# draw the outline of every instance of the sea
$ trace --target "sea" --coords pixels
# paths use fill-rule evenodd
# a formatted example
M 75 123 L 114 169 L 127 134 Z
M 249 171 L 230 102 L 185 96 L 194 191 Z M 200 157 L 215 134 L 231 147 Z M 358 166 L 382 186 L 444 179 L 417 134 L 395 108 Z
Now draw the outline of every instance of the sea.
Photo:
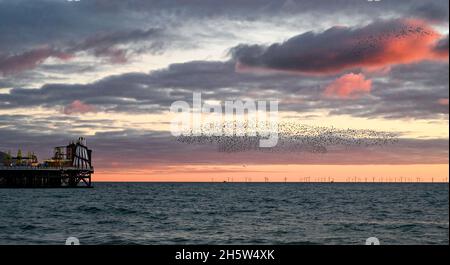
M 114 244 L 142 244 L 149 245 L 172 244 L 297 244 L 364 245 L 368 237 L 376 237 L 381 244 L 391 245 L 426 244 L 449 244 L 449 184 L 433 183 L 242 183 L 94 183 L 93 189 L 0 189 L 0 244 L 42 244 L 63 245 L 69 237 L 75 237 L 81 245 Z

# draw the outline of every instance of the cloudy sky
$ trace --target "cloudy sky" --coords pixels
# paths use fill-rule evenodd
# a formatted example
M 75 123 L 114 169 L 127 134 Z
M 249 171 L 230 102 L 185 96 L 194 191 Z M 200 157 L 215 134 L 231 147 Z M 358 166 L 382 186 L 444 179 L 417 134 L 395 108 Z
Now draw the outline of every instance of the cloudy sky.
M 449 44 L 448 36 L 449 26 L 448 1 L 383 0 L 376 2 L 361 0 L 226 0 L 159 0 L 81 0 L 77 2 L 62 0 L 0 0 L 0 150 L 14 152 L 19 148 L 36 152 L 41 160 L 50 157 L 53 147 L 84 135 L 94 152 L 95 180 L 183 181 L 264 180 L 263 179 L 296 181 L 313 176 L 345 181 L 352 177 L 382 177 L 392 179 L 408 176 L 415 179 L 448 178 Z M 384 146 L 331 148 L 326 153 L 296 152 L 261 152 L 253 150 L 229 153 L 220 151 L 214 145 L 191 145 L 178 142 L 169 132 L 170 104 L 178 100 L 191 102 L 193 92 L 201 92 L 205 100 L 220 101 L 241 99 L 278 100 L 281 120 L 314 126 L 393 132 L 398 138 L 397 143 Z

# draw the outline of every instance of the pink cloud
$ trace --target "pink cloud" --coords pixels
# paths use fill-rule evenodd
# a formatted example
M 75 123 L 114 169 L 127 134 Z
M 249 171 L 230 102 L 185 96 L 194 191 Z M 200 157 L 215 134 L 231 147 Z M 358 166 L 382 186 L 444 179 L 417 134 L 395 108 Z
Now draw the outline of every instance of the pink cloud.
M 88 104 L 86 104 L 79 100 L 74 100 L 73 102 L 65 107 L 64 106 L 63 113 L 69 115 L 69 114 L 82 113 L 95 112 L 96 110 L 97 109 L 93 106 Z
M 449 99 L 447 98 L 442 98 L 438 100 L 438 104 L 445 106 L 446 104 L 448 107 L 449 103 Z
M 360 28 L 342 27 L 333 27 L 323 32 L 317 33 L 308 32 L 294 37 L 282 43 L 275 43 L 269 46 L 257 45 L 240 45 L 232 49 L 232 54 L 236 62 L 236 72 L 276 72 L 325 75 L 339 73 L 350 70 L 357 69 L 368 71 L 376 71 L 380 69 L 388 69 L 394 65 L 415 63 L 428 60 L 435 61 L 448 61 L 448 36 L 443 36 L 424 21 L 411 19 L 396 19 L 398 20 L 379 21 Z
M 324 90 L 324 95 L 328 97 L 335 97 L 347 99 L 353 99 L 358 97 L 363 94 L 369 93 L 371 90 L 372 82 L 371 80 L 367 80 L 363 74 L 355 74 L 351 73 L 342 76 L 334 81 L 326 87 L 325 92 Z
M 47 59 L 51 57 L 58 58 L 62 60 L 67 60 L 72 57 L 70 54 L 56 50 L 52 48 L 48 47 L 43 47 L 41 48 L 33 49 L 20 54 L 16 54 L 8 56 L 4 56 L 0 55 L 0 74 L 3 75 L 17 74 L 17 73 L 34 68 L 45 61 Z
M 117 45 L 139 41 L 143 41 L 158 33 L 158 30 L 151 28 L 148 30 L 135 30 L 131 31 L 115 32 L 104 34 L 97 34 L 80 42 L 80 43 L 62 46 L 56 48 L 49 45 L 31 49 L 14 54 L 0 53 L 0 75 L 2 76 L 15 74 L 35 68 L 41 64 L 47 59 L 51 57 L 63 60 L 71 59 L 76 53 L 83 52 L 88 52 L 97 57 L 103 57 L 109 59 L 109 63 L 120 64 L 125 64 L 128 60 L 128 53 L 126 49 L 116 47 Z

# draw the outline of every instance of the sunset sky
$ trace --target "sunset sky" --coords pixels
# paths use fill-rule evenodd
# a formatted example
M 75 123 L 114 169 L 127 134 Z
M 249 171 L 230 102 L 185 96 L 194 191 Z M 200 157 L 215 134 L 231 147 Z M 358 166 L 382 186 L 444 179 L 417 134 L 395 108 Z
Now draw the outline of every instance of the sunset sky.
M 374 181 L 448 181 L 449 141 L 449 1 L 382 0 L 376 3 L 363 0 L 230 0 L 224 1 L 208 0 L 154 0 L 83 0 L 76 2 L 61 0 L 0 0 L 0 151 L 36 151 L 40 160 L 51 157 L 53 146 L 63 145 L 80 136 L 86 137 L 88 146 L 93 149 L 94 181 Z M 215 145 L 192 145 L 179 142 L 170 134 L 170 105 L 177 100 L 192 102 L 193 92 L 200 92 L 205 100 L 222 102 L 226 100 L 279 100 L 280 120 L 314 126 L 389 132 L 397 135 L 397 143 L 382 146 L 329 148 L 325 153 L 297 152 L 262 152 L 254 150 L 239 152 L 220 152 Z

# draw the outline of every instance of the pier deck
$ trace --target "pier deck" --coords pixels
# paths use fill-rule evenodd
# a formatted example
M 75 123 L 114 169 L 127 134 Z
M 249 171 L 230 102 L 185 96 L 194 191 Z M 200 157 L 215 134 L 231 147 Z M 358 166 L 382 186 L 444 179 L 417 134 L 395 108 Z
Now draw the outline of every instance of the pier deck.
M 82 169 L 74 167 L 66 167 L 62 168 L 52 167 L 8 167 L 0 166 L 0 188 L 21 187 L 40 187 L 44 188 L 57 187 L 68 187 L 72 188 L 79 187 L 85 187 L 87 188 L 92 187 L 91 175 L 94 171 L 93 168 L 87 169 Z M 79 183 L 85 184 L 78 187 Z

